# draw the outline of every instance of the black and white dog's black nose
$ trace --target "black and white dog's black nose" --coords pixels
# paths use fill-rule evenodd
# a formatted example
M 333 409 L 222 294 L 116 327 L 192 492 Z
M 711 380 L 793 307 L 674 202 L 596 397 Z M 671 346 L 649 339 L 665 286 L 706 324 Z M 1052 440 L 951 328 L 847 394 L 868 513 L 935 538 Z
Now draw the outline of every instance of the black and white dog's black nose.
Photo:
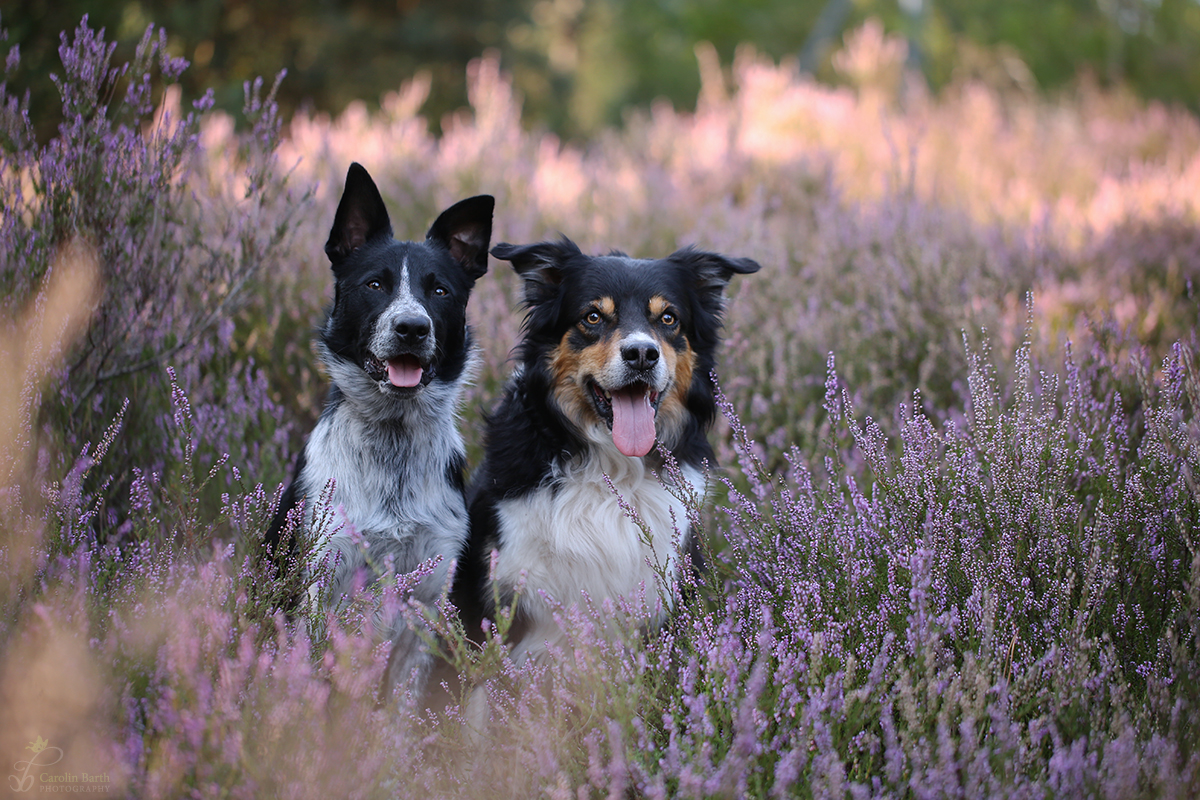
M 398 319 L 394 324 L 394 329 L 398 337 L 404 344 L 413 345 L 423 344 L 429 335 L 431 328 L 430 320 L 425 317 L 410 316 Z
M 643 342 L 622 345 L 621 356 L 625 363 L 632 369 L 643 370 L 653 368 L 657 363 L 659 356 L 658 348 L 654 344 Z

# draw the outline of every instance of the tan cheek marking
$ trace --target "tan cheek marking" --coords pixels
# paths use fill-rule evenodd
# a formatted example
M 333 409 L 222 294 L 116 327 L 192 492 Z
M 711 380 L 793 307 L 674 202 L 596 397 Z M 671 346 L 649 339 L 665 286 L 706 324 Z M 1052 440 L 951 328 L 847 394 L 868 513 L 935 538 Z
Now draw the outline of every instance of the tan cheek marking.
M 602 372 L 612 356 L 616 346 L 613 338 L 609 337 L 589 346 L 582 351 L 579 361 L 580 365 L 579 379 L 581 383 L 588 376 L 596 376 Z
M 550 360 L 551 372 L 556 386 L 561 386 L 569 382 L 578 369 L 578 353 L 570 347 L 569 341 L 570 333 L 566 333 L 562 338 L 559 345 L 552 352 Z
M 656 319 L 662 315 L 670 306 L 669 302 L 663 297 L 659 295 L 654 295 L 649 302 L 649 310 L 652 319 Z
M 599 419 L 587 395 L 586 379 L 599 373 L 603 368 L 611 354 L 614 344 L 611 340 L 603 340 L 578 351 L 571 347 L 569 340 L 571 333 L 566 333 L 552 354 L 550 360 L 550 369 L 554 382 L 554 395 L 561 409 L 581 427 L 594 423 Z
M 677 353 L 672 347 L 664 350 L 668 355 L 668 365 L 673 375 L 674 383 L 668 395 L 663 399 L 658 415 L 657 429 L 660 438 L 672 447 L 685 418 L 686 400 L 693 378 L 695 366 L 695 354 L 688 342 L 683 353 Z M 669 363 L 674 356 L 674 364 Z
M 692 383 L 696 357 L 689 343 L 685 341 L 685 349 L 682 354 L 678 354 L 673 369 L 675 380 L 675 386 L 673 394 L 677 396 L 680 402 L 684 401 Z
M 680 355 L 673 346 L 656 333 L 653 333 L 652 337 L 664 362 L 667 372 L 671 377 L 672 381 L 678 380 L 677 372 Z
M 569 333 L 564 335 L 560 343 L 551 354 L 550 363 L 550 371 L 554 381 L 554 396 L 563 412 L 582 426 L 587 407 L 577 377 L 579 370 L 579 353 L 569 345 Z

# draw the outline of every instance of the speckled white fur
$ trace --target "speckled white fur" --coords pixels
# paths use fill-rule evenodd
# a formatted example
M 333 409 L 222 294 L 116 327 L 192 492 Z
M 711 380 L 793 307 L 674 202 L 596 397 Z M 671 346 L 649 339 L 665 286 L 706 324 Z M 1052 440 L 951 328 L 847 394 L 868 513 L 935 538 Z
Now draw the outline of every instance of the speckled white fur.
M 447 586 L 452 558 L 462 550 L 468 535 L 468 518 L 461 490 L 447 478 L 452 467 L 466 457 L 457 412 L 465 386 L 478 367 L 479 355 L 474 351 L 461 378 L 452 384 L 433 382 L 414 397 L 399 403 L 356 365 L 339 358 L 320 348 L 331 378 L 343 393 L 340 401 L 326 409 L 310 437 L 299 482 L 301 492 L 316 499 L 332 481 L 334 488 L 330 505 L 334 516 L 329 535 L 317 544 L 317 560 L 330 554 L 337 560 L 326 596 L 335 604 L 352 588 L 357 573 L 367 567 L 377 574 L 390 566 L 397 573 L 411 572 L 429 559 L 442 558 L 434 570 L 411 592 L 411 598 L 430 606 Z M 416 636 L 401 619 L 378 619 L 380 634 L 398 641 L 395 650 L 412 654 L 397 664 L 388 681 L 408 680 L 414 669 L 419 674 L 413 685 L 420 685 L 432 662 L 418 641 L 401 642 Z M 323 510 L 311 501 L 308 513 L 309 526 Z

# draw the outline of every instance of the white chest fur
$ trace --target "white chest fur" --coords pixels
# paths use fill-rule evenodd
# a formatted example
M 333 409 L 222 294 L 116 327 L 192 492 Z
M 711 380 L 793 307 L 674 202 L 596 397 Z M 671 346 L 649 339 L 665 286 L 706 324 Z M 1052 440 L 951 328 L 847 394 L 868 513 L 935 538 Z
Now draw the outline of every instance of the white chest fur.
M 519 605 L 534 627 L 515 655 L 520 658 L 542 650 L 544 640 L 559 640 L 559 633 L 551 617 L 552 609 L 541 594 L 566 607 L 579 604 L 583 593 L 598 607 L 605 599 L 635 601 L 644 596 L 649 622 L 658 622 L 668 609 L 679 561 L 679 549 L 688 534 L 686 507 L 645 466 L 642 459 L 623 456 L 613 446 L 594 448 L 585 463 L 563 466 L 550 482 L 534 492 L 498 503 L 501 544 L 496 579 L 508 590 L 525 581 Z M 684 477 L 695 491 L 703 490 L 703 477 L 696 469 L 684 467 Z M 624 511 L 614 490 L 635 510 L 647 529 L 643 530 Z
M 309 439 L 301 484 L 313 499 L 333 480 L 335 489 L 331 504 L 341 523 L 346 522 L 363 535 L 398 536 L 415 524 L 453 525 L 466 517 L 461 492 L 447 481 L 447 468 L 464 447 L 452 417 L 446 419 L 427 414 L 415 414 L 400 427 L 399 423 L 382 423 L 367 419 L 346 402 L 320 420 Z
M 369 421 L 347 403 L 322 418 L 309 440 L 301 483 L 310 498 L 309 519 L 332 512 L 331 524 L 320 530 L 313 565 L 333 553 L 338 560 L 329 582 L 329 598 L 335 602 L 349 589 L 359 569 L 368 565 L 377 574 L 389 564 L 398 573 L 408 573 L 427 560 L 440 557 L 441 563 L 412 593 L 417 599 L 430 603 L 445 585 L 451 560 L 460 552 L 469 531 L 462 490 L 448 478 L 450 465 L 462 455 L 462 441 L 451 416 L 408 419 L 402 428 L 394 421 L 386 423 Z M 321 508 L 316 499 L 332 480 L 335 488 L 328 508 Z

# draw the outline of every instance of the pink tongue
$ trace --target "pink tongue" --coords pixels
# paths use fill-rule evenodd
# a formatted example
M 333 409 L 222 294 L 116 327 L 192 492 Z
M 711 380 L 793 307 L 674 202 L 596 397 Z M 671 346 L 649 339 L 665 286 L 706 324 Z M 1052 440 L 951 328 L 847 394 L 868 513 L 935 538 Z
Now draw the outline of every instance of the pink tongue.
M 627 456 L 638 457 L 646 455 L 653 447 L 655 439 L 655 427 L 654 412 L 647 393 L 643 388 L 612 392 L 613 426 L 612 430 L 614 443 L 620 452 Z
M 409 388 L 417 386 L 421 379 L 423 371 L 417 359 L 410 356 L 402 356 L 395 359 L 389 359 L 386 363 L 389 381 L 395 387 Z

